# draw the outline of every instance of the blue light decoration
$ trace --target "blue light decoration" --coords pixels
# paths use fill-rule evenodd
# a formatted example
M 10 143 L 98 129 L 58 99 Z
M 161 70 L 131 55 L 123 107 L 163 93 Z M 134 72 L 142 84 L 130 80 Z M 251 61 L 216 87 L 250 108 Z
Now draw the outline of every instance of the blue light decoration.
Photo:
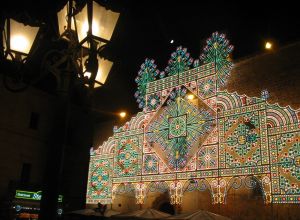
M 266 100 L 268 100 L 270 96 L 269 91 L 265 89 L 266 90 L 262 90 L 261 93 L 261 99 Z
M 22 210 L 22 206 L 20 205 L 16 205 L 15 208 L 16 212 L 18 212 Z

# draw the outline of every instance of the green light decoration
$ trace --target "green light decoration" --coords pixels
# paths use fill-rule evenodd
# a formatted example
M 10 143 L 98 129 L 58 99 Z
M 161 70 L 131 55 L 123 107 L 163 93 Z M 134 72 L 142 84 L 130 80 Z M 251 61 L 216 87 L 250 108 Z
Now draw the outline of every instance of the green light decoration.
M 215 64 L 216 71 L 217 75 L 217 87 L 220 88 L 224 86 L 225 86 L 228 77 L 229 77 L 231 69 L 233 68 L 233 64 L 230 60 L 230 54 L 233 50 L 234 47 L 231 45 L 229 45 L 229 41 L 226 38 L 225 34 L 219 34 L 218 32 L 214 32 L 210 38 L 206 41 L 207 44 L 203 51 L 203 52 L 200 57 L 204 64 L 214 62 Z
M 189 53 L 188 53 L 186 48 L 182 48 L 181 46 L 176 49 L 176 52 L 173 52 L 169 61 L 168 60 L 168 65 L 165 69 L 165 72 L 170 76 L 183 72 L 190 69 L 191 64 L 192 66 L 193 60 L 192 58 L 191 58 Z
M 157 67 L 153 59 L 150 59 L 146 58 L 144 63 L 142 64 L 135 81 L 137 84 L 137 90 L 135 94 L 134 95 L 137 100 L 137 101 L 139 104 L 139 108 L 141 108 L 141 109 L 145 107 L 145 97 L 146 93 L 147 83 L 154 81 L 159 74 L 159 70 L 156 69 Z

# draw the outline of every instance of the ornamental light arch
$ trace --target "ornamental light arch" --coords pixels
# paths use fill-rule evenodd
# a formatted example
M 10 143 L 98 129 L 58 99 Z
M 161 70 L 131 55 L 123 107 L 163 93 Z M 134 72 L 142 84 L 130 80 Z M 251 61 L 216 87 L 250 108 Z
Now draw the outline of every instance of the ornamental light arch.
M 245 186 L 252 189 L 257 183 L 262 190 L 265 203 L 300 203 L 300 137 L 299 110 L 268 103 L 269 94 L 265 89 L 260 97 L 250 97 L 233 93 L 229 93 L 226 89 L 226 83 L 233 66 L 230 57 L 233 47 L 223 34 L 216 32 L 205 42 L 207 43 L 199 59 L 192 59 L 186 48 L 180 47 L 172 54 L 167 67 L 162 71 L 158 70 L 154 60 L 148 59 L 142 64 L 136 80 L 137 88 L 135 95 L 141 111 L 123 126 L 114 128 L 114 135 L 91 153 L 86 203 L 91 204 L 96 203 L 109 204 L 113 202 L 116 188 L 122 183 L 129 183 L 134 187 L 137 203 L 143 203 L 149 191 L 155 191 L 155 184 L 160 191 L 162 186 L 168 190 L 171 203 L 180 204 L 185 191 L 202 190 L 209 190 L 213 204 L 225 203 L 228 190 Z M 192 94 L 194 98 L 188 98 Z

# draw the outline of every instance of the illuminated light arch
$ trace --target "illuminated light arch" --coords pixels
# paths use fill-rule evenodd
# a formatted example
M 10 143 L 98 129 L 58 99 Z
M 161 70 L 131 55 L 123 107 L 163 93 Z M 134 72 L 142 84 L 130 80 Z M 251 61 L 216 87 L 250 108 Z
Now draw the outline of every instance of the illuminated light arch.
M 164 194 L 164 193 L 168 192 L 169 195 L 169 183 L 165 181 L 153 181 L 149 182 L 141 182 L 140 184 L 146 185 L 145 186 L 143 191 L 138 189 L 138 188 L 136 189 L 140 192 L 136 192 L 141 196 L 139 197 L 143 197 L 144 195 L 144 198 L 140 198 L 141 201 L 141 199 L 145 202 L 146 202 L 149 195 L 149 194 L 154 193 Z M 138 198 L 136 198 L 137 203 L 139 203 L 140 202 Z M 160 196 L 156 197 L 159 198 L 159 197 Z
M 234 108 L 234 102 L 232 98 L 228 93 L 223 92 L 217 96 L 217 106 L 219 106 L 222 111 L 225 111 L 230 110 Z
M 263 102 L 263 100 L 259 98 L 255 97 L 249 97 L 246 95 L 245 94 L 241 95 L 236 92 L 230 93 L 226 90 L 222 91 L 219 91 L 217 95 L 217 102 L 219 106 L 219 108 L 225 111 L 235 109 L 244 106 L 258 103 Z
M 294 110 L 293 111 L 290 107 L 286 108 L 282 108 L 278 104 L 274 105 L 268 105 L 267 114 L 267 121 L 269 117 L 274 121 L 275 120 L 277 126 L 290 124 L 297 123 L 298 121 L 297 116 Z
M 277 113 L 279 112 L 272 111 L 268 111 L 267 116 L 267 124 L 271 127 L 279 127 L 279 126 L 284 124 L 284 120 L 279 116 L 281 115 Z
M 109 137 L 107 141 L 103 142 L 103 144 L 96 149 L 96 154 L 101 155 L 112 154 L 114 153 L 114 149 L 116 144 L 116 139 L 113 137 Z
M 238 92 L 234 92 L 233 94 L 232 92 L 232 96 L 234 100 L 235 104 L 235 108 L 243 106 L 243 104 L 241 98 L 243 98 L 236 93 Z M 247 97 L 245 96 L 244 96 L 245 98 Z
M 287 113 L 288 111 L 288 114 L 291 120 L 290 119 L 291 123 L 297 123 L 299 122 L 298 113 L 300 112 L 293 109 L 289 106 L 288 106 L 284 109 Z
M 124 132 L 130 130 L 136 130 L 143 129 L 145 124 L 147 120 L 146 119 L 148 116 L 142 112 L 138 112 L 138 114 L 137 115 L 132 117 L 130 121 L 127 121 L 124 125 L 119 127 L 119 128 L 115 126 L 114 128 L 114 132 Z
M 131 121 L 130 120 L 130 125 L 129 129 L 132 130 L 140 129 L 143 128 L 144 125 L 146 120 L 146 115 L 144 113 L 140 112 L 134 117 L 133 117 Z
M 220 101 L 219 103 L 217 100 L 217 112 L 223 112 L 226 108 L 226 104 L 225 106 L 224 102 Z
M 134 197 L 135 189 L 135 187 L 133 183 L 122 183 L 118 184 L 113 184 L 112 191 L 112 200 L 115 200 L 115 198 L 117 195 L 128 194 L 132 195 L 132 197 Z
M 195 179 L 191 178 L 187 180 L 186 181 L 184 184 L 184 190 L 183 194 L 187 192 L 196 191 L 194 190 L 203 191 L 209 191 L 210 195 L 212 192 L 211 185 L 209 181 L 208 180 L 204 178 L 198 179 L 197 178 Z
M 272 117 L 268 117 L 267 122 L 267 128 L 272 128 L 280 126 L 278 123 L 278 121 L 273 119 Z
M 163 193 L 168 191 L 169 189 L 169 184 L 165 181 L 153 181 L 148 183 L 148 193 L 153 192 L 159 192 Z
M 255 175 L 249 175 L 247 176 L 237 176 L 230 178 L 227 182 L 226 190 L 225 191 L 224 195 L 225 203 L 227 203 L 228 194 L 230 190 L 238 190 L 244 188 L 253 189 L 258 186 L 261 192 L 261 195 L 266 204 L 267 203 L 271 202 L 268 200 L 269 190 L 267 186 L 265 185 L 270 183 L 266 180 L 267 176 L 259 177 Z

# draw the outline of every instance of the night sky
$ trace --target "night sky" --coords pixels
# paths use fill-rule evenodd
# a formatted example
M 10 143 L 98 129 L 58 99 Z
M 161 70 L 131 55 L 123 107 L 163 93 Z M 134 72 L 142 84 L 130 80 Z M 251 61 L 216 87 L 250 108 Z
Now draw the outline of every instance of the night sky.
M 300 22 L 298 8 L 293 1 L 279 2 L 231 1 L 156 1 L 107 0 L 103 2 L 109 7 L 121 13 L 110 44 L 106 49 L 106 54 L 115 63 L 105 86 L 94 93 L 94 107 L 100 111 L 117 112 L 121 110 L 125 110 L 134 115 L 139 109 L 134 97 L 136 86 L 134 80 L 145 58 L 154 58 L 159 70 L 163 70 L 166 66 L 171 53 L 180 45 L 187 48 L 193 58 L 198 59 L 207 38 L 215 31 L 223 32 L 235 47 L 232 60 L 236 61 L 241 58 L 250 56 L 264 52 L 264 41 L 270 39 L 279 47 L 300 40 Z M 62 7 L 65 1 L 53 0 L 42 1 L 33 0 L 24 1 L 15 8 L 13 1 L 1 9 L 5 12 L 18 11 L 26 11 L 32 18 L 44 21 L 48 26 L 47 33 L 53 33 L 48 28 L 55 28 L 55 21 L 49 18 L 55 16 L 55 12 Z M 174 44 L 169 43 L 173 38 Z

